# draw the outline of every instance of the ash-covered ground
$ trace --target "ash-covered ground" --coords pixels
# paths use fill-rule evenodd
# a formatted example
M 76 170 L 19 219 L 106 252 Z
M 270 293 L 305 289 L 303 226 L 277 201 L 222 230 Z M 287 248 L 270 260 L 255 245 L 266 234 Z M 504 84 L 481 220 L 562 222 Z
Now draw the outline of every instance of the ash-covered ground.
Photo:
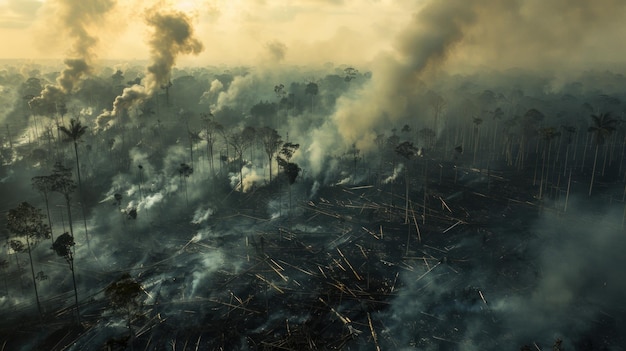
M 3 298 L 5 314 L 2 337 L 6 349 L 56 349 L 85 350 L 117 349 L 262 350 L 340 349 L 353 350 L 392 349 L 455 350 L 519 349 L 525 346 L 546 349 L 552 346 L 578 350 L 620 350 L 624 342 L 621 266 L 625 244 L 620 213 L 612 213 L 612 207 L 595 201 L 596 210 L 581 211 L 581 200 L 570 200 L 568 211 L 563 211 L 564 200 L 538 201 L 530 196 L 532 185 L 514 173 L 455 167 L 449 162 L 433 168 L 434 160 L 417 160 L 413 169 L 431 169 L 409 183 L 408 212 L 403 179 L 377 184 L 378 175 L 370 172 L 360 184 L 319 186 L 305 177 L 289 187 L 283 177 L 245 193 L 235 192 L 225 183 L 207 191 L 207 198 L 191 197 L 187 206 L 184 193 L 170 195 L 183 204 L 179 209 L 168 207 L 165 202 L 145 209 L 133 220 L 110 199 L 95 207 L 93 216 L 110 216 L 107 229 L 94 226 L 89 247 L 84 242 L 75 249 L 81 321 L 77 326 L 69 277 L 63 262 L 43 245 L 39 267 L 49 278 L 38 282 L 44 312 L 40 320 L 30 294 L 27 275 L 10 270 L 4 274 L 10 282 L 21 279 L 22 297 Z M 132 312 L 130 335 L 125 316 L 111 309 L 102 289 L 126 271 L 143 287 L 139 307 Z M 17 293 L 21 287 L 9 282 L 6 292 Z M 148 188 L 142 195 L 147 200 L 158 193 Z

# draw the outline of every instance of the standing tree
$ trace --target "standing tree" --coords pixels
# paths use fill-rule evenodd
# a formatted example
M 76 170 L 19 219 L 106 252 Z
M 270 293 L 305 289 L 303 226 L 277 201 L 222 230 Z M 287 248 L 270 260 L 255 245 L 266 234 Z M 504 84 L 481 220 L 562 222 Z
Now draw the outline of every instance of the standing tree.
M 474 126 L 475 124 L 474 131 L 474 147 L 473 164 L 476 165 L 476 157 L 478 150 L 479 146 L 480 134 L 480 125 L 481 125 L 483 121 L 481 118 L 475 117 L 473 119 Z
M 31 248 L 37 245 L 40 240 L 48 238 L 50 232 L 48 226 L 43 223 L 43 215 L 40 210 L 34 207 L 27 202 L 22 202 L 15 209 L 10 209 L 7 215 L 7 229 L 14 235 L 10 241 L 11 248 L 20 247 L 28 253 L 30 264 L 35 295 L 39 314 L 42 314 L 38 292 L 32 255 Z M 26 240 L 26 247 L 11 243 L 12 242 L 19 242 L 22 240 Z
M 275 115 L 276 119 L 274 125 L 276 129 L 280 123 L 279 116 L 281 108 L 281 105 L 285 107 L 288 103 L 288 102 L 286 98 L 287 92 L 285 91 L 285 87 L 283 83 L 276 85 L 275 84 L 274 91 L 278 100 L 278 105 L 275 111 Z
M 48 195 L 52 190 L 54 180 L 52 176 L 48 175 L 49 176 L 36 176 L 31 179 L 32 186 L 41 193 L 44 198 L 45 203 L 46 207 L 46 213 L 48 220 L 49 227 L 50 229 L 51 241 L 54 242 L 54 237 L 52 231 L 52 226 L 50 213 L 49 208 L 49 202 Z
M 379 155 L 379 163 L 377 173 L 377 179 L 376 183 L 380 185 L 383 161 L 384 155 L 383 155 L 385 147 L 385 134 L 383 133 L 377 133 L 377 135 L 374 141 L 377 147 Z
M 70 141 L 74 143 L 75 156 L 77 171 L 77 175 L 79 187 L 79 191 L 82 191 L 82 183 L 80 169 L 78 151 L 78 143 L 86 132 L 87 126 L 83 126 L 80 121 L 71 118 L 69 127 L 63 126 L 58 126 L 59 130 L 66 136 L 66 141 Z
M 71 208 L 70 204 L 71 200 L 71 195 L 75 190 L 77 186 L 75 182 L 72 179 L 72 174 L 71 169 L 64 167 L 60 162 L 56 162 L 54 166 L 52 176 L 52 183 L 51 190 L 58 193 L 62 194 L 66 202 L 66 206 L 68 214 L 68 220 L 70 231 L 70 235 L 74 238 L 73 229 Z
M 353 143 L 350 148 L 348 152 L 348 153 L 351 157 L 353 162 L 353 175 L 354 179 L 353 180 L 353 184 L 356 184 L 357 172 L 357 164 L 360 159 L 361 161 L 360 151 L 361 150 L 356 147 L 356 143 Z
M 526 158 L 526 151 L 529 140 L 530 139 L 537 134 L 537 126 L 544 120 L 545 116 L 543 113 L 536 109 L 532 108 L 527 111 L 521 118 L 521 123 L 519 127 L 521 128 L 521 134 L 517 158 L 516 162 L 518 170 L 522 170 L 524 167 L 524 162 Z
M 82 184 L 78 152 L 78 143 L 86 132 L 87 126 L 83 126 L 79 120 L 75 119 L 71 119 L 69 127 L 63 126 L 58 126 L 59 130 L 66 136 L 66 141 L 70 141 L 73 142 L 75 153 L 75 157 L 77 170 L 77 174 L 79 193 L 81 208 L 82 212 L 86 239 L 89 246 L 89 239 L 86 220 L 82 188 Z
M 197 144 L 201 139 L 201 134 L 200 136 L 201 131 L 194 131 L 188 130 L 188 136 L 190 147 L 190 159 L 191 167 L 194 167 L 194 160 L 193 151 L 195 144 Z
M 188 202 L 187 181 L 187 177 L 188 179 L 191 174 L 193 174 L 193 167 L 192 167 L 185 163 L 181 163 L 178 169 L 179 174 L 181 182 L 181 186 L 185 187 L 184 188 L 187 206 L 188 206 Z M 135 214 L 135 219 L 136 217 L 136 212 Z
M 140 200 L 143 200 L 142 188 L 143 182 L 143 167 L 140 163 L 138 166 L 138 170 L 140 180 L 138 189 L 140 194 Z M 116 195 L 118 195 L 117 193 Z
M 80 324 L 80 314 L 78 304 L 77 289 L 75 276 L 74 263 L 72 248 L 75 244 L 74 240 L 70 234 L 66 232 L 57 238 L 57 240 L 53 242 L 52 248 L 58 256 L 65 258 L 66 261 L 72 274 L 73 285 L 75 297 L 75 306 L 77 319 L 77 323 Z
M 588 128 L 588 132 L 593 133 L 594 141 L 596 145 L 594 159 L 592 174 L 588 195 L 591 196 L 595 175 L 599 146 L 604 144 L 607 138 L 615 131 L 618 120 L 614 119 L 610 116 L 610 112 L 606 113 L 601 113 L 598 115 L 591 115 L 591 117 L 594 125 Z
M 268 157 L 269 171 L 269 182 L 272 183 L 272 161 L 282 143 L 281 137 L 276 130 L 268 127 L 264 127 L 259 130 L 259 135 L 264 147 L 265 152 Z
M 407 162 L 405 169 L 405 220 L 405 224 L 409 223 L 408 209 L 409 207 L 409 185 L 410 181 L 409 176 L 409 164 L 410 160 L 416 157 L 418 153 L 418 149 L 410 142 L 406 141 L 397 146 L 394 151 L 399 155 L 405 158 Z
M 545 142 L 543 150 L 542 163 L 542 169 L 539 195 L 539 199 L 542 199 L 543 195 L 544 187 L 547 188 L 547 184 L 548 180 L 550 157 L 551 153 L 552 141 L 556 137 L 561 135 L 561 133 L 556 131 L 556 128 L 552 127 L 547 127 L 539 130 L 539 134 L 544 141 Z M 546 169 L 546 157 L 548 166 Z M 545 177 L 543 176 L 545 171 Z
M 127 273 L 126 273 L 106 287 L 104 291 L 106 296 L 109 301 L 111 306 L 114 310 L 124 314 L 126 321 L 130 339 L 133 335 L 132 326 L 132 318 L 140 312 L 142 304 L 139 298 L 140 298 L 142 291 L 141 285 Z
M 292 206 L 291 185 L 295 183 L 295 181 L 301 170 L 297 164 L 290 162 L 291 159 L 296 151 L 299 149 L 300 145 L 289 142 L 283 143 L 283 145 L 277 157 L 277 161 L 280 167 L 282 167 L 285 175 L 286 175 L 289 183 L 289 195 L 290 213 Z
M 214 169 L 214 146 L 216 139 L 218 133 L 223 130 L 223 126 L 219 123 L 215 121 L 212 112 L 207 114 L 202 114 L 201 118 L 204 124 L 204 128 L 202 136 L 207 142 L 207 155 L 209 162 L 212 174 L 215 174 Z
M 573 140 L 573 137 L 577 130 L 576 127 L 572 126 L 567 126 L 563 125 L 562 127 L 565 132 L 567 135 L 566 143 L 567 141 L 566 147 L 565 160 L 564 158 L 563 176 L 565 176 L 567 171 L 567 166 L 569 155 L 569 150 Z
M 239 161 L 240 185 L 240 189 L 243 193 L 243 169 L 244 161 L 243 157 L 244 153 L 252 144 L 251 131 L 248 127 L 239 132 L 234 132 L 229 135 L 227 139 L 228 144 L 232 146 L 236 157 Z
M 316 96 L 318 94 L 319 88 L 317 84 L 313 82 L 311 82 L 307 84 L 305 90 L 305 94 L 310 95 L 311 97 L 311 113 L 313 110 L 313 106 L 314 96 Z

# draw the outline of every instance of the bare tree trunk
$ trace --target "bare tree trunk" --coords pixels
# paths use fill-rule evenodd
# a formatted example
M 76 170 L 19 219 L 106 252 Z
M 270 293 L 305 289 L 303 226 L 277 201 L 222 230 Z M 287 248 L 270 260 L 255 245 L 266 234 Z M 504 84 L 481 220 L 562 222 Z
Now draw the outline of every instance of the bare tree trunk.
M 409 205 L 409 173 L 408 166 L 409 168 L 408 161 L 405 170 L 405 224 L 409 223 L 408 211 Z
M 77 170 L 77 175 L 79 186 L 79 192 L 81 208 L 83 218 L 85 233 L 86 241 L 89 248 L 90 244 L 87 226 L 85 212 L 83 194 L 82 187 L 82 183 L 80 170 L 78 154 L 77 147 L 78 145 L 76 141 L 74 143 L 75 155 Z
M 70 263 L 70 269 L 72 273 L 73 286 L 75 295 L 75 306 L 77 318 L 77 323 L 80 324 L 81 322 L 79 309 L 78 305 L 77 288 L 76 282 L 75 275 L 73 260 Z
M 588 195 L 591 196 L 593 184 L 594 182 L 596 166 L 599 144 L 597 144 L 596 147 L 595 153 L 593 166 L 592 175 L 590 183 L 589 191 Z
M 31 247 L 30 242 L 28 238 L 28 235 L 26 235 L 26 239 L 27 243 L 29 259 L 30 263 L 31 270 L 34 289 L 35 294 L 36 298 L 37 306 L 40 318 L 42 318 L 42 313 L 40 301 L 38 293 L 36 279 L 34 270 L 34 266 L 31 251 Z

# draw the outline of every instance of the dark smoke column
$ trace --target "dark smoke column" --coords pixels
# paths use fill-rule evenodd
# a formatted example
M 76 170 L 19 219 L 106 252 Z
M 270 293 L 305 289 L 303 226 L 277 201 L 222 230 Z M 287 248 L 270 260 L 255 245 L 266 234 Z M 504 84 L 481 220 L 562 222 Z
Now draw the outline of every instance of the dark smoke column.
M 154 9 L 149 9 L 145 16 L 146 23 L 155 29 L 148 43 L 150 48 L 151 58 L 151 63 L 147 68 L 145 77 L 141 85 L 135 85 L 125 89 L 122 94 L 116 98 L 113 104 L 113 110 L 102 113 L 97 120 L 98 128 L 104 128 L 109 120 L 117 116 L 120 111 L 126 110 L 130 107 L 143 102 L 159 90 L 161 86 L 169 82 L 172 68 L 176 62 L 176 58 L 181 54 L 192 54 L 196 55 L 203 50 L 203 44 L 193 36 L 193 28 L 187 15 L 179 11 L 162 11 Z
M 106 14 L 112 10 L 115 5 L 115 0 L 57 0 L 46 3 L 46 10 L 54 14 L 53 19 L 48 25 L 67 33 L 72 41 L 70 56 L 64 60 L 65 67 L 61 72 L 54 85 L 47 85 L 40 95 L 31 100 L 31 107 L 51 105 L 58 103 L 75 90 L 82 76 L 90 73 L 92 68 L 91 64 L 95 57 L 95 49 L 99 40 L 91 33 L 98 30 L 98 26 L 103 22 Z

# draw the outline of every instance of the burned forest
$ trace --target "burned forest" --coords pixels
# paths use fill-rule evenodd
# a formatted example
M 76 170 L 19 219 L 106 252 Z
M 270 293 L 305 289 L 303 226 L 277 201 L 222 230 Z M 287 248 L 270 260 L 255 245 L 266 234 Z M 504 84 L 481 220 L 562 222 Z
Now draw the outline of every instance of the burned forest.
M 405 1 L 392 6 L 383 0 L 366 9 L 349 2 L 304 1 L 302 7 L 279 6 L 274 0 L 239 10 L 210 1 L 141 2 L 127 8 L 111 0 L 45 0 L 33 10 L 33 27 L 56 28 L 68 46 L 59 59 L 1 59 L 0 77 L 0 193 L 2 197 L 0 264 L 0 350 L 626 350 L 626 282 L 621 268 L 626 264 L 626 68 L 615 56 L 589 54 L 587 44 L 602 53 L 604 42 L 588 43 L 614 29 L 613 18 L 623 12 L 612 0 L 601 0 L 607 9 L 591 9 L 584 0 L 550 6 L 534 1 L 509 9 L 496 1 Z M 359 25 L 350 13 L 373 16 L 377 10 L 376 34 L 401 12 L 396 28 L 367 45 L 350 29 Z M 304 26 L 325 15 L 337 34 L 325 39 L 284 31 L 280 40 L 265 37 L 265 31 Z M 124 29 L 143 28 L 136 55 L 108 58 L 115 43 L 125 44 Z M 540 18 L 547 19 L 557 11 L 578 24 L 537 34 Z M 542 56 L 512 46 L 495 34 L 509 27 L 504 22 L 518 26 L 512 37 Z M 131 23 L 119 23 L 131 13 L 142 13 Z M 583 24 L 595 30 L 576 30 Z

